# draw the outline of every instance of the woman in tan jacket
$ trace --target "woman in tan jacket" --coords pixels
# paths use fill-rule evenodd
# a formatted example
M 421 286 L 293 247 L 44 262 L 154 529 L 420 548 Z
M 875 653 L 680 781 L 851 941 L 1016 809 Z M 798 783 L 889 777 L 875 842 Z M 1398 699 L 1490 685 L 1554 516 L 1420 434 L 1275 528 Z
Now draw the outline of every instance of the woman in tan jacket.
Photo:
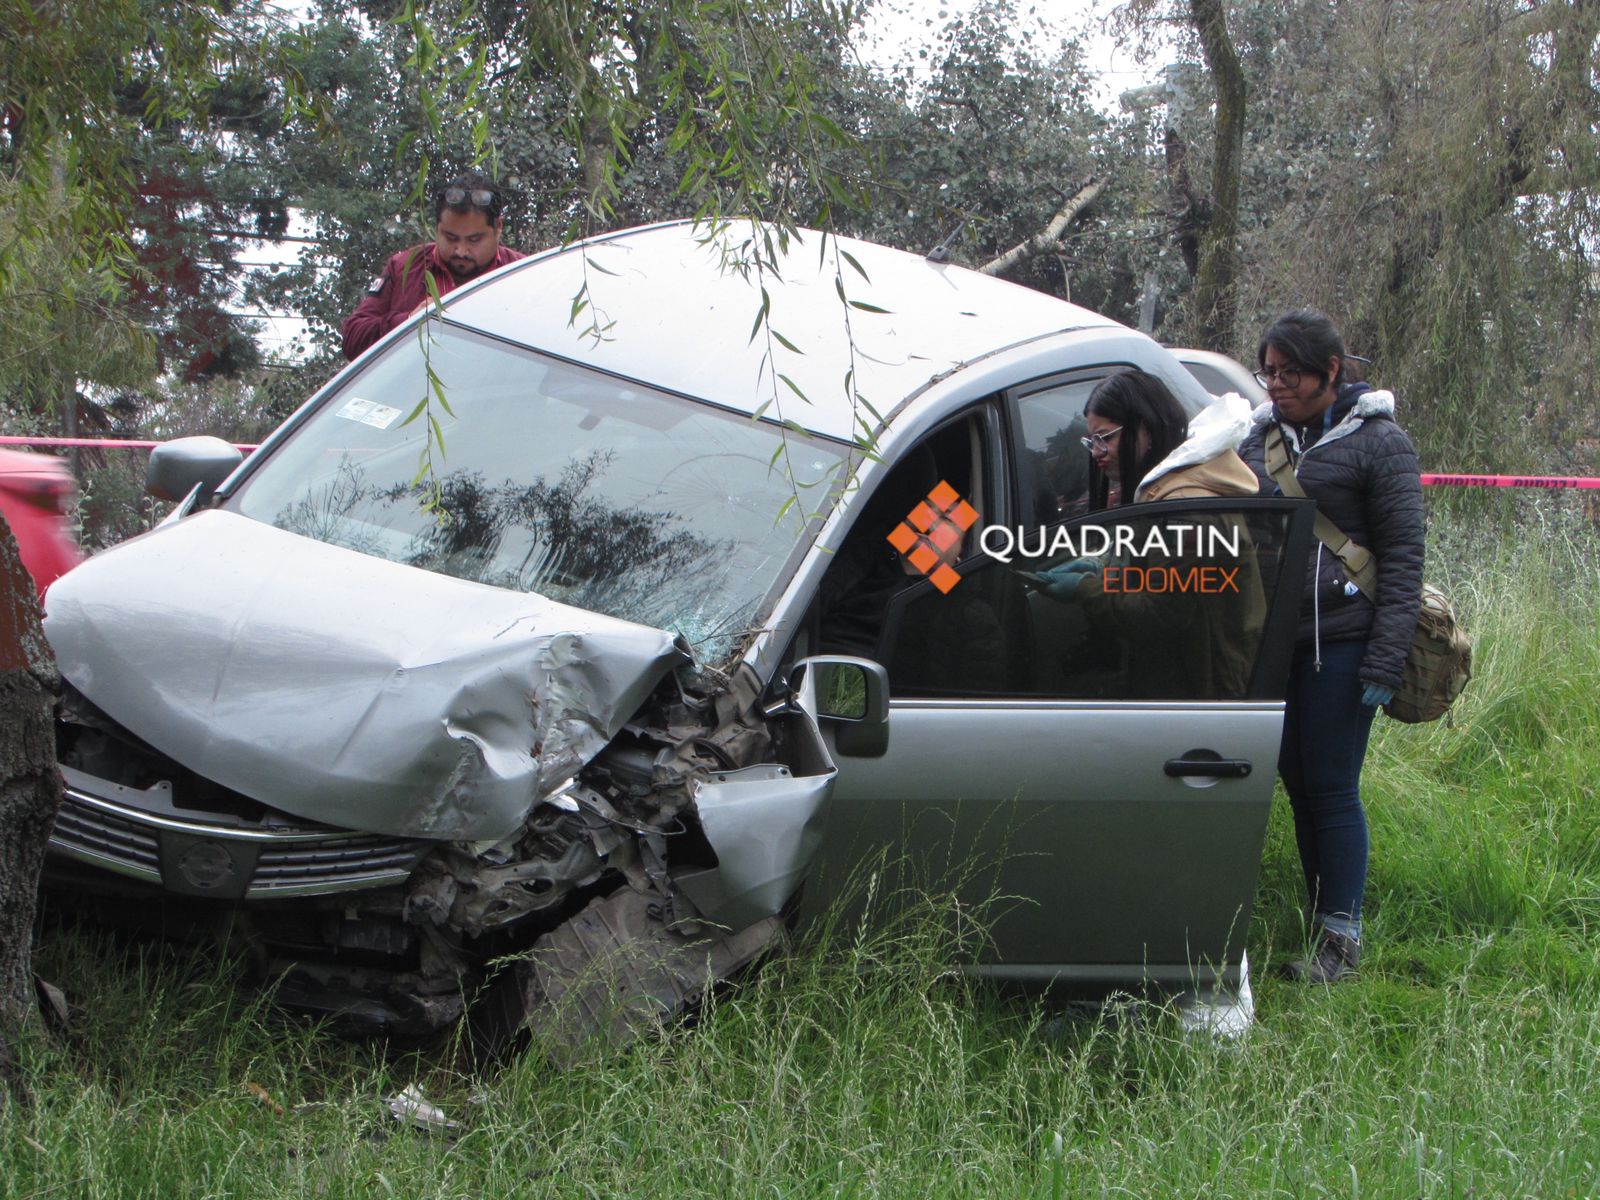
M 1220 513 L 1214 517 L 1184 516 L 1184 527 L 1216 525 L 1239 549 L 1224 562 L 1205 552 L 1183 552 L 1124 563 L 1083 558 L 1040 573 L 1047 595 L 1081 604 L 1091 626 L 1124 647 L 1126 697 L 1132 699 L 1203 699 L 1245 696 L 1265 613 L 1265 602 L 1250 533 L 1236 517 Z M 1221 397 L 1189 420 L 1165 383 L 1146 373 L 1130 369 L 1106 378 L 1093 391 L 1084 411 L 1090 434 L 1082 440 L 1091 457 L 1089 494 L 1091 511 L 1161 501 L 1257 495 L 1258 480 L 1234 449 L 1250 429 L 1250 405 L 1238 396 Z M 1132 566 L 1167 572 L 1211 565 L 1232 572 L 1227 589 L 1213 592 L 1134 591 L 1124 585 Z M 1141 528 L 1163 525 L 1160 516 L 1139 514 Z

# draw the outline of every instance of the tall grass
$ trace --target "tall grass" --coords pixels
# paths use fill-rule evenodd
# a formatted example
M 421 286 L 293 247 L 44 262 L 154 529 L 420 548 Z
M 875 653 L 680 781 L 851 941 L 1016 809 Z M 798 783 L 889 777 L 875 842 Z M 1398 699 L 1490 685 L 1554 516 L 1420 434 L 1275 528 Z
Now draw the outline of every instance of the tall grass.
M 480 1079 L 459 1074 L 445 1051 L 409 1054 L 334 1040 L 234 988 L 231 964 L 168 950 L 130 954 L 102 934 L 52 938 L 40 965 L 85 1008 L 73 1034 L 31 1057 L 32 1099 L 0 1114 L 0 1193 L 8 1197 L 681 1196 L 1592 1196 L 1600 1193 L 1600 815 L 1593 793 L 1600 755 L 1600 554 L 1587 526 L 1554 518 L 1501 540 L 1488 530 L 1442 529 L 1429 572 L 1458 598 L 1477 642 L 1477 677 L 1446 726 L 1378 726 L 1365 781 L 1374 845 L 1363 978 L 1335 989 L 1305 989 L 1258 971 L 1258 1026 L 1241 1045 L 1185 1038 L 1163 1011 L 1133 999 L 1084 1017 L 993 988 L 947 967 L 964 926 L 931 902 L 922 919 L 867 935 L 821 934 L 711 1003 L 698 1022 L 557 1075 L 529 1054 Z M 1286 808 L 1274 811 L 1250 944 L 1258 968 L 1295 951 L 1303 939 L 1299 872 Z M 414 1081 L 460 1125 L 453 1136 L 427 1135 L 391 1121 L 379 1101 Z

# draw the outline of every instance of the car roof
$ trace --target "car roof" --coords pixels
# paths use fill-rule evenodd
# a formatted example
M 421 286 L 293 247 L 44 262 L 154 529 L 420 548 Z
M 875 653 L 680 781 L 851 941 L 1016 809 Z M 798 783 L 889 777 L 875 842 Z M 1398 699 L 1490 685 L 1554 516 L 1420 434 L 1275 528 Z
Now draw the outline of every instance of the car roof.
M 904 399 L 973 362 L 1049 334 L 1096 327 L 1123 328 L 1104 316 L 1025 287 L 947 263 L 849 238 L 803 229 L 783 240 L 774 228 L 737 220 L 719 229 L 685 221 L 630 230 L 549 251 L 503 268 L 481 282 L 446 296 L 447 318 L 504 339 L 741 412 L 786 420 L 823 435 L 846 440 L 876 431 Z M 771 245 L 767 265 L 755 266 L 757 238 Z

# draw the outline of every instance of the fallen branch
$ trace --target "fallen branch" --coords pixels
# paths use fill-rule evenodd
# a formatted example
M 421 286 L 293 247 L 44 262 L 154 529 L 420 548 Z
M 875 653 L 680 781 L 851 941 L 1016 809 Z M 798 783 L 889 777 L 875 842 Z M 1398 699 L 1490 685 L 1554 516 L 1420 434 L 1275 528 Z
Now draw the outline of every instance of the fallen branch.
M 1073 195 L 1051 219 L 1040 232 L 978 268 L 981 273 L 998 275 L 1027 258 L 1054 249 L 1066 227 L 1090 204 L 1096 199 L 1103 187 L 1103 181 L 1092 178 Z

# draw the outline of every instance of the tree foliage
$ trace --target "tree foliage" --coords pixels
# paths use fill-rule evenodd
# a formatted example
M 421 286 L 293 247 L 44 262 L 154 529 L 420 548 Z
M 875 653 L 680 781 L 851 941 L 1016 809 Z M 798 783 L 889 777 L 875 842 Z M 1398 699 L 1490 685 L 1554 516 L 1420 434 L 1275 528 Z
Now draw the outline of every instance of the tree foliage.
M 1525 467 L 1552 451 L 1567 467 L 1594 463 L 1595 390 L 1586 366 L 1595 358 L 1595 173 L 1600 93 L 1593 70 L 1600 10 L 1591 0 L 1350 0 L 1333 6 L 1318 0 L 1230 0 L 1227 16 L 1248 86 L 1240 198 L 1238 315 L 1225 340 L 1237 355 L 1249 358 L 1263 323 L 1282 309 L 1307 304 L 1325 309 L 1341 323 L 1353 350 L 1374 358 L 1377 381 L 1398 391 L 1404 419 L 1429 461 L 1461 468 Z M 1183 5 L 1141 0 L 1127 11 L 1170 37 L 1149 39 L 1146 52 L 1175 59 L 1164 106 L 1167 138 L 1183 150 L 1192 178 L 1203 178 L 1215 155 L 1216 95 Z M 1168 333 L 1177 340 L 1204 336 L 1197 290 Z M 1171 229 L 1181 239 L 1187 214 L 1175 204 Z
M 76 383 L 121 387 L 165 368 L 189 378 L 238 372 L 259 359 L 250 329 L 232 308 L 239 272 L 235 248 L 241 235 L 282 233 L 287 216 L 282 197 L 238 148 L 237 135 L 302 108 L 292 57 L 280 54 L 282 22 L 271 5 L 209 0 L 98 0 L 84 4 L 12 2 L 4 5 L 3 51 L 7 68 L 0 75 L 0 223 L 10 232 L 0 247 L 0 284 L 15 301 L 5 314 L 8 354 L 0 369 L 0 392 L 10 410 L 37 420 L 53 408 L 81 408 L 89 402 Z
M 861 203 L 859 157 L 852 169 L 853 141 L 826 104 L 823 76 L 838 67 L 854 12 L 848 0 L 660 0 L 638 5 L 559 3 L 529 6 L 485 1 L 392 4 L 326 0 L 300 36 L 307 82 L 325 99 L 334 136 L 311 148 L 268 137 L 261 152 L 278 164 L 303 216 L 314 226 L 315 243 L 299 266 L 255 285 L 255 296 L 308 314 L 330 366 L 334 331 L 384 257 L 399 246 L 432 235 L 426 201 L 429 188 L 467 166 L 481 165 L 507 188 L 507 240 L 525 250 L 612 228 L 677 217 L 752 216 L 791 228 L 800 219 L 828 225 L 834 209 Z
M 1042 233 L 1064 206 L 1088 189 L 1094 198 L 1053 235 L 1030 247 L 1004 268 L 1008 278 L 1111 312 L 1131 314 L 1137 277 L 1129 263 L 1141 248 L 1138 212 L 1144 192 L 1137 155 L 1130 155 L 1117 123 L 1095 105 L 1084 47 L 1075 39 L 1052 42 L 1032 30 L 1012 0 L 986 0 L 939 27 L 927 61 L 907 60 L 880 77 L 861 69 L 849 77 L 856 127 L 874 152 L 879 169 L 869 210 L 848 216 L 847 227 L 863 236 L 924 254 L 940 246 L 955 261 L 979 267 Z

